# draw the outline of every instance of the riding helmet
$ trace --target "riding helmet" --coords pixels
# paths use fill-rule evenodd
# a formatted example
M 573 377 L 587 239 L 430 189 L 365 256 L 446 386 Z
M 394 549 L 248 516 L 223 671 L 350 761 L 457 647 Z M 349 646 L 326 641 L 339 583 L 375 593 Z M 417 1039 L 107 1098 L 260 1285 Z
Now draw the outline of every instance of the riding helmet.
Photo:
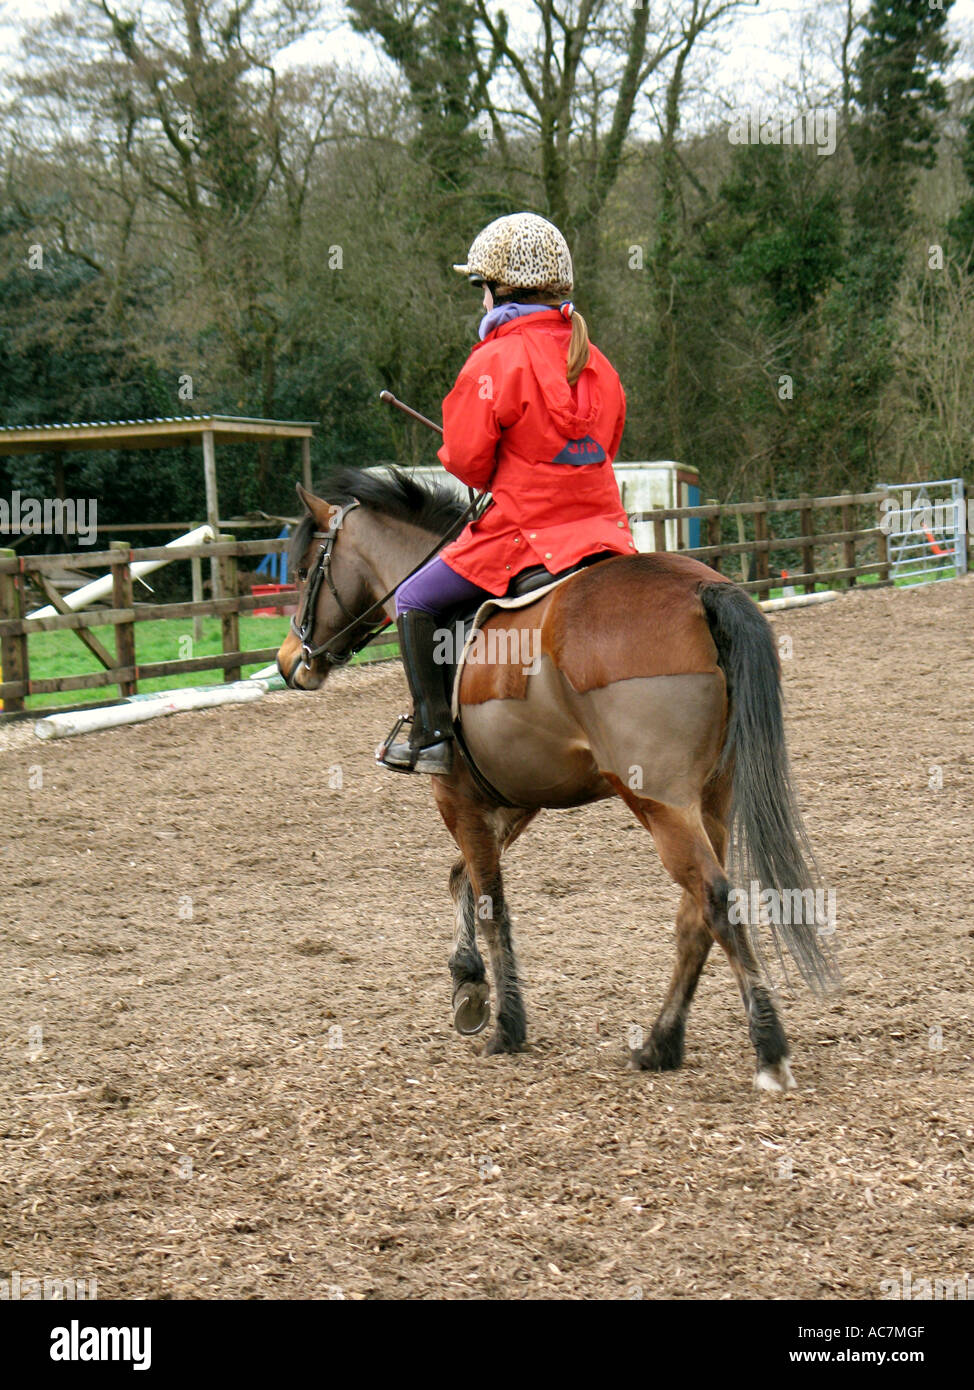
M 573 289 L 573 265 L 567 242 L 556 226 L 541 216 L 528 212 L 521 212 L 497 218 L 485 227 L 473 241 L 465 264 L 455 264 L 453 268 L 470 279 L 473 284 L 499 285 L 522 290 L 544 290 L 567 297 Z

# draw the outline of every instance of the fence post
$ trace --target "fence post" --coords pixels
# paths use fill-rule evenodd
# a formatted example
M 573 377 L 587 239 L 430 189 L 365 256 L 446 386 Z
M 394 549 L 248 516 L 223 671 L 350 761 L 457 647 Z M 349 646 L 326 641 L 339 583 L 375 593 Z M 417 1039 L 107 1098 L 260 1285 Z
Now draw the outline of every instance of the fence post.
M 746 584 L 751 578 L 751 564 L 748 552 L 742 548 L 739 552 L 740 568 L 740 584 Z M 744 516 L 738 511 L 735 516 L 738 544 L 743 547 L 746 543 L 746 533 Z
M 766 508 L 762 505 L 760 509 L 754 512 L 755 547 L 755 565 L 756 579 L 760 582 L 757 591 L 760 596 L 767 597 L 771 587 L 769 571 L 769 552 L 767 547 L 759 548 L 758 542 L 768 542 L 768 518 Z M 760 497 L 755 499 L 759 504 L 765 504 L 765 498 Z
M 191 594 L 193 603 L 202 603 L 203 599 L 202 561 L 200 556 L 193 556 L 190 561 L 191 567 Z M 193 618 L 193 636 L 194 644 L 200 643 L 203 638 L 203 616 L 197 613 Z
M 113 585 L 113 607 L 117 609 L 134 609 L 133 586 L 129 558 L 130 548 L 125 541 L 111 541 L 110 550 L 119 552 L 119 560 L 111 566 Z M 128 622 L 117 624 L 115 628 L 116 657 L 119 667 L 136 667 L 136 646 L 135 621 Z M 137 678 L 118 682 L 120 697 L 137 694 Z
M 882 513 L 879 518 L 879 526 L 877 534 L 877 560 L 882 567 L 877 573 L 877 579 L 880 584 L 890 584 L 890 569 L 888 535 L 883 528 L 883 522 L 887 513 Z
M 665 522 L 662 516 L 654 515 L 658 508 L 654 502 L 653 507 L 654 514 L 653 519 L 653 542 L 654 550 L 658 552 L 665 552 L 667 548 L 665 530 Z
M 0 638 L 0 681 L 29 681 L 28 639 L 25 633 L 20 635 Z M 0 574 L 0 619 L 22 619 L 25 615 L 25 586 L 23 576 L 18 574 Z M 0 701 L 0 706 L 6 713 L 23 711 L 26 707 L 25 696 L 9 696 Z M 17 559 L 16 552 L 11 549 L 0 549 L 0 559 Z
M 219 534 L 219 507 L 214 436 L 212 429 L 202 431 L 207 520 L 215 537 Z M 211 598 L 217 599 L 223 596 L 219 591 L 219 583 L 220 571 L 218 561 L 215 557 L 210 560 L 211 580 Z
M 720 547 L 722 538 L 721 531 L 721 516 L 719 513 L 709 518 L 707 530 L 708 538 L 708 546 Z M 707 562 L 714 570 L 720 572 L 722 557 L 718 549 L 717 554 L 709 558 Z M 717 498 L 708 498 L 707 506 L 720 506 Z
M 803 591 L 807 594 L 815 592 L 815 548 L 813 540 L 802 544 L 802 564 L 803 572 L 812 577 L 804 582 Z M 799 499 L 801 503 L 799 524 L 802 537 L 810 537 L 814 535 L 814 510 L 811 505 L 809 495 L 802 493 Z
M 955 509 L 954 528 L 955 568 L 955 578 L 968 573 L 968 554 L 969 542 L 967 522 L 970 511 L 966 498 L 966 487 L 963 478 L 952 483 L 952 501 Z
M 855 510 L 851 503 L 843 503 L 841 508 L 842 530 L 847 532 L 856 529 Z M 843 541 L 843 567 L 854 570 L 856 566 L 856 543 L 854 539 L 850 540 Z M 854 573 L 847 577 L 847 587 L 854 587 L 856 583 L 856 577 Z
M 228 555 L 218 557 L 221 598 L 234 599 L 238 598 L 238 564 L 236 555 Z M 235 611 L 221 615 L 222 643 L 223 654 L 240 650 L 239 613 Z M 229 683 L 240 679 L 242 667 L 238 666 L 224 668 L 224 682 Z M 221 533 L 217 538 L 221 542 L 234 542 L 235 536 Z

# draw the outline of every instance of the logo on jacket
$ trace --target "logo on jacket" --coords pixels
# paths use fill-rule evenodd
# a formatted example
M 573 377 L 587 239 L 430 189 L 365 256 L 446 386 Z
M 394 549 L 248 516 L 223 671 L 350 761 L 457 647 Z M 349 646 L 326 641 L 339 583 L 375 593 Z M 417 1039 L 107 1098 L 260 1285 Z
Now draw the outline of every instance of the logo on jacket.
M 578 466 L 601 462 L 606 459 L 606 454 L 600 445 L 591 436 L 587 435 L 578 439 L 568 440 L 563 448 L 554 458 L 552 462 Z

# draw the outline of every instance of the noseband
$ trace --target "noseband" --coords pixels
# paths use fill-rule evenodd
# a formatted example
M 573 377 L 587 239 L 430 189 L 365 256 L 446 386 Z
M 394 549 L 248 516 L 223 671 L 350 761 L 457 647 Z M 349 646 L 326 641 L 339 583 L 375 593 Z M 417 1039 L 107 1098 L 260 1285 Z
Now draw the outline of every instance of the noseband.
M 338 593 L 331 571 L 332 556 L 339 530 L 347 514 L 362 504 L 354 500 L 341 508 L 331 521 L 327 532 L 316 531 L 314 535 L 321 543 L 308 575 L 305 595 L 299 618 L 291 618 L 291 630 L 301 642 L 303 664 L 308 668 L 318 656 L 324 656 L 329 665 L 338 666 L 346 664 L 369 643 L 374 635 L 392 621 L 384 615 L 380 622 L 371 622 L 365 634 L 342 652 L 333 651 L 333 644 L 363 622 L 374 609 L 384 604 L 385 598 L 372 605 L 357 617 L 350 612 Z M 323 582 L 327 585 L 342 615 L 349 620 L 347 625 L 325 642 L 315 647 L 311 645 L 317 604 Z

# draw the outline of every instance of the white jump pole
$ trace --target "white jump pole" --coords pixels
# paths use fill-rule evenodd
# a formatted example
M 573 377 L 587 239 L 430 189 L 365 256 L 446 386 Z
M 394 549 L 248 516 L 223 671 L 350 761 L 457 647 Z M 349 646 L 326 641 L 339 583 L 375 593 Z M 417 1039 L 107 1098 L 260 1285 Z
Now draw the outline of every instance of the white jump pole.
M 835 600 L 840 596 L 837 591 L 823 591 L 810 594 L 798 595 L 760 601 L 758 605 L 763 611 L 770 612 L 780 611 L 793 608 L 819 604 Z
M 225 686 L 195 689 L 191 688 L 160 692 L 156 695 L 111 707 L 51 715 L 36 722 L 34 729 L 37 737 L 45 740 L 61 738 L 138 723 L 184 711 L 205 709 L 229 704 L 255 702 L 267 693 L 269 683 L 252 680 L 237 681 Z
M 113 577 L 109 574 L 87 584 L 67 595 L 64 600 L 67 607 L 74 611 L 85 607 L 112 593 Z M 208 523 L 166 544 L 166 550 L 194 546 L 215 538 L 215 533 Z M 152 561 L 141 561 L 131 564 L 131 574 L 134 579 L 154 571 L 180 557 L 175 553 L 171 558 Z M 29 620 L 58 616 L 57 611 L 53 606 L 47 606 L 29 615 Z

